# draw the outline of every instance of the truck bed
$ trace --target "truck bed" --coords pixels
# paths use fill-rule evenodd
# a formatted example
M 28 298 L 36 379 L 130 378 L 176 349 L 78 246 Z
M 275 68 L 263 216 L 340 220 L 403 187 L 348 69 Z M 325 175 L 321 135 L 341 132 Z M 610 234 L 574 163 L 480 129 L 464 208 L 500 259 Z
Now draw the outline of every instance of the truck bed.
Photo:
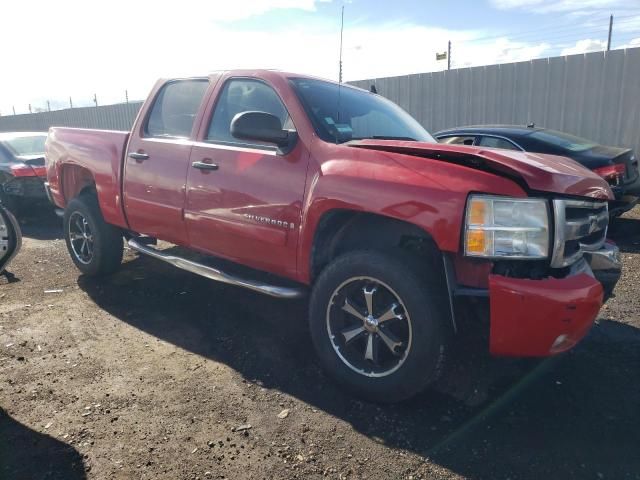
M 64 208 L 71 199 L 78 194 L 77 189 L 90 183 L 95 184 L 102 213 L 108 223 L 126 228 L 126 221 L 122 207 L 122 201 L 120 188 L 124 153 L 129 137 L 129 132 L 122 131 L 53 127 L 49 131 L 49 135 L 46 146 L 46 160 L 51 196 L 58 207 Z

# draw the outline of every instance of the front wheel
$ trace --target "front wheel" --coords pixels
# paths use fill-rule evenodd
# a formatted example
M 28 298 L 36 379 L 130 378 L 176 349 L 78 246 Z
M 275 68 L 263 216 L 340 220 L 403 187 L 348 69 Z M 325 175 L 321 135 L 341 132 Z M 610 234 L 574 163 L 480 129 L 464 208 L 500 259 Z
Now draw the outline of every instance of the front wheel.
M 310 327 L 312 339 L 324 368 L 339 382 L 363 398 L 374 401 L 393 402 L 411 397 L 424 389 L 437 378 L 442 369 L 447 352 L 448 324 L 438 284 L 418 271 L 404 255 L 388 254 L 372 251 L 351 252 L 337 259 L 322 272 L 314 286 L 310 303 Z
M 73 200 L 66 207 L 64 217 L 64 231 L 67 248 L 76 267 L 84 274 L 92 276 L 103 275 L 113 273 L 121 263 L 123 255 L 123 240 L 121 231 L 117 228 L 106 223 L 102 216 L 97 200 L 92 195 L 83 195 Z

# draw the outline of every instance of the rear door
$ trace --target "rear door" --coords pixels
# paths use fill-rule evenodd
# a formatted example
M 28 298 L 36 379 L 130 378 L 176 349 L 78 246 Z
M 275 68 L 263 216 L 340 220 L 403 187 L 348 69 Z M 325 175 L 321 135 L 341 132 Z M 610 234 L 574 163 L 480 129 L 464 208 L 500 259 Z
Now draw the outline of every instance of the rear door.
M 147 112 L 141 112 L 142 117 L 131 136 L 125 156 L 123 193 L 125 209 L 129 225 L 132 230 L 174 243 L 184 245 L 188 243 L 187 234 L 183 214 L 185 198 L 185 184 L 196 121 L 202 105 L 209 83 L 208 79 L 184 79 L 167 82 L 157 90 L 151 106 Z
M 220 87 L 220 94 L 210 100 L 211 105 L 206 114 L 200 136 L 191 153 L 191 164 L 187 178 L 187 203 L 185 212 L 191 245 L 197 249 L 242 263 L 249 266 L 287 276 L 296 276 L 296 252 L 309 153 L 301 139 L 289 153 L 282 154 L 274 145 L 234 138 L 230 133 L 230 125 L 234 116 L 245 111 L 261 111 L 277 115 L 284 129 L 295 130 L 295 126 L 280 96 L 270 84 L 254 78 L 228 78 Z

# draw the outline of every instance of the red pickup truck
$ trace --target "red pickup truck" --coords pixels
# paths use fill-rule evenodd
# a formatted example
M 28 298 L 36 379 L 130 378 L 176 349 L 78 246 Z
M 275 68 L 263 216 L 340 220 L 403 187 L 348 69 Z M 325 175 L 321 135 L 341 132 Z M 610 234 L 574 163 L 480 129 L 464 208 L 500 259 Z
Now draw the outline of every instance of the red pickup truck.
M 319 79 L 280 71 L 225 71 L 204 77 L 159 80 L 140 111 L 131 132 L 51 128 L 46 145 L 47 190 L 53 202 L 64 211 L 64 235 L 73 261 L 84 275 L 112 273 L 121 264 L 124 238 L 132 249 L 203 276 L 277 297 L 294 298 L 309 292 L 309 328 L 321 363 L 336 379 L 364 397 L 380 401 L 398 401 L 421 391 L 438 377 L 462 328 L 464 311 L 483 312 L 490 352 L 499 356 L 547 356 L 567 350 L 585 336 L 620 275 L 619 250 L 606 240 L 608 220 L 607 201 L 613 194 L 604 180 L 571 160 L 540 154 L 439 144 L 406 112 L 375 93 Z M 184 248 L 158 249 L 157 238 Z

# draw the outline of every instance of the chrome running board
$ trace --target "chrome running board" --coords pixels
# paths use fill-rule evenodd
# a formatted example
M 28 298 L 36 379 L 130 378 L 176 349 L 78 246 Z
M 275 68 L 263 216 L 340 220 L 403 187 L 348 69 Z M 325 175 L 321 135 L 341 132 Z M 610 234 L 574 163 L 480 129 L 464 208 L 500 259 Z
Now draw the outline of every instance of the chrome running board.
M 158 250 L 152 247 L 138 242 L 136 238 L 130 238 L 128 242 L 129 247 L 138 252 L 163 261 L 183 270 L 220 282 L 241 287 L 274 297 L 290 299 L 303 297 L 306 291 L 302 288 L 288 287 L 271 285 L 252 280 L 237 277 L 226 273 L 218 269 L 189 260 Z

